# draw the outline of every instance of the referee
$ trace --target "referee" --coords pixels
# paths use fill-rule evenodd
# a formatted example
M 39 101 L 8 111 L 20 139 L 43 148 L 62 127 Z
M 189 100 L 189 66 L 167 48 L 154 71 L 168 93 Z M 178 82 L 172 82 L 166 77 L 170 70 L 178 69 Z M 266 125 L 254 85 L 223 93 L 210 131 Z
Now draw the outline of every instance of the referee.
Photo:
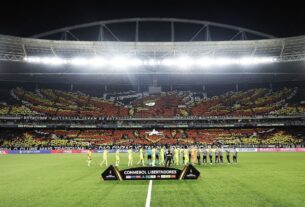
M 170 167 L 173 157 L 173 155 L 169 147 L 168 150 L 165 155 L 166 159 L 165 163 L 165 167 Z

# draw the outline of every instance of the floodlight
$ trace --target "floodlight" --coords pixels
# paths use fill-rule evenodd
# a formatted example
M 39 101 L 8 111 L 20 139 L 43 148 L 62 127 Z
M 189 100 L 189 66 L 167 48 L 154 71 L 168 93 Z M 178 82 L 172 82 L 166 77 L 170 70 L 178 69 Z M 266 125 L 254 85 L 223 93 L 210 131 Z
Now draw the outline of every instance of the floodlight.
M 160 64 L 166 66 L 172 66 L 176 63 L 175 62 L 173 58 L 166 58 L 162 60 Z
M 105 58 L 99 57 L 96 57 L 92 58 L 89 62 L 90 66 L 97 67 L 102 67 L 108 64 L 108 62 Z
M 130 58 L 132 59 L 128 59 L 128 64 L 129 66 L 133 66 L 137 67 L 143 65 L 143 61 L 139 60 L 141 59 L 134 58 Z
M 70 59 L 70 61 L 68 61 L 69 63 L 73 65 L 78 66 L 88 65 L 90 63 L 88 59 L 80 57 L 78 57 Z
M 138 58 L 134 57 L 126 56 L 118 56 L 120 55 L 111 58 L 103 57 L 91 57 L 93 58 L 76 57 L 69 59 L 65 59 L 58 57 L 25 57 L 24 61 L 31 63 L 38 63 L 51 65 L 55 65 L 68 64 L 76 66 L 84 66 L 86 65 L 94 67 L 102 67 L 109 66 L 115 68 L 137 67 L 142 66 L 146 66 L 155 67 L 159 65 L 169 67 L 180 68 L 184 69 L 194 67 L 199 67 L 199 68 L 216 66 L 221 67 L 232 65 L 241 65 L 245 66 L 247 65 L 275 63 L 277 59 L 273 57 L 242 57 L 238 58 L 226 57 L 208 57 L 210 56 L 196 57 L 184 56 L 172 57 L 161 59 L 150 59 L 142 60 Z
M 195 61 L 193 61 L 195 60 L 187 56 L 182 56 L 178 57 L 175 61 L 175 66 L 179 68 L 188 68 L 193 66 Z
M 159 65 L 157 64 L 161 62 L 159 62 L 154 59 L 149 59 L 148 61 L 144 63 L 145 65 L 145 63 L 150 66 L 154 66 Z
M 53 65 L 61 65 L 66 63 L 66 60 L 58 57 L 44 57 L 40 59 L 40 62 L 44 64 Z

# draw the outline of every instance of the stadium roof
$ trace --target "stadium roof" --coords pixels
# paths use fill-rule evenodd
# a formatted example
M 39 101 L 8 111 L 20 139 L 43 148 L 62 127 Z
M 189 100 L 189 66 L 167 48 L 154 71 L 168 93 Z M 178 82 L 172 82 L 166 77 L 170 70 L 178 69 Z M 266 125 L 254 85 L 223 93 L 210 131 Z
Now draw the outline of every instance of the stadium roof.
M 305 36 L 292 37 L 286 38 L 276 38 L 273 36 L 256 31 L 240 27 L 207 21 L 170 18 L 130 18 L 128 19 L 123 19 L 100 21 L 67 27 L 58 29 L 33 36 L 35 38 L 25 38 L 0 35 L 0 60 L 9 61 L 24 61 L 24 57 L 36 56 L 59 57 L 63 58 L 78 57 L 106 56 L 121 55 L 134 55 L 142 58 L 162 58 L 182 55 L 197 56 L 222 57 L 271 57 L 276 58 L 278 62 L 303 61 L 305 58 Z M 140 42 L 139 38 L 141 30 L 139 24 L 143 24 L 148 22 L 167 23 L 170 30 L 170 39 L 166 42 Z M 134 31 L 134 41 L 121 41 L 108 26 L 112 25 L 117 25 L 121 26 L 125 23 L 131 23 L 135 24 Z M 67 38 L 69 35 L 78 40 L 73 31 L 97 26 L 99 27 L 97 36 L 99 41 L 72 41 Z M 189 41 L 176 41 L 175 36 L 177 32 L 175 28 L 180 24 L 191 24 L 200 26 L 198 30 Z M 210 41 L 212 34 L 210 30 L 212 27 L 216 27 L 230 30 L 235 32 L 233 37 L 226 41 Z M 44 38 L 58 33 L 63 35 L 64 40 L 44 40 L 36 38 Z M 103 41 L 106 29 L 117 41 Z M 193 41 L 200 32 L 205 33 L 206 41 Z M 256 35 L 261 40 L 247 40 L 247 34 Z M 232 41 L 239 35 L 241 40 Z
M 0 35 L 0 59 L 8 61 L 22 61 L 27 56 L 80 56 L 78 55 L 86 56 L 99 55 L 122 54 L 150 55 L 154 56 L 186 54 L 191 55 L 196 55 L 205 54 L 216 56 L 270 56 L 275 57 L 280 61 L 286 62 L 293 61 L 301 61 L 305 59 L 305 36 L 285 38 L 262 40 L 230 41 L 192 42 L 113 42 L 65 41 L 42 40 L 38 39 L 14 37 L 10 36 Z
M 288 81 L 303 81 L 305 78 L 303 69 L 305 57 L 305 36 L 281 38 L 273 38 L 273 36 L 239 27 L 210 22 L 193 20 L 149 18 L 132 18 L 134 19 L 113 20 L 91 23 L 59 29 L 35 36 L 36 38 L 28 38 L 0 35 L 0 57 L 1 75 L 0 80 L 5 81 L 44 82 L 61 81 L 65 83 L 79 82 L 88 83 L 109 84 L 150 83 L 152 82 L 151 77 L 144 75 L 154 75 L 159 84 L 173 83 L 190 85 L 195 84 L 224 83 L 277 82 Z M 55 57 L 66 58 L 99 56 L 108 58 L 119 55 L 148 60 L 153 59 L 162 59 L 186 55 L 192 57 L 224 57 L 228 58 L 251 57 L 255 58 L 266 57 L 277 59 L 275 64 L 244 67 L 228 67 L 217 70 L 197 70 L 190 69 L 186 71 L 180 70 L 165 70 L 162 66 L 154 67 L 144 66 L 132 71 L 124 70 L 117 71 L 113 70 L 88 71 L 84 67 L 74 68 L 68 65 L 48 67 L 48 65 L 30 64 L 25 59 L 29 57 Z M 169 41 L 155 42 L 142 42 L 135 36 L 134 41 L 103 41 L 99 33 L 100 41 L 56 40 L 36 39 L 41 37 L 45 37 L 54 33 L 73 34 L 70 30 L 99 25 L 105 30 L 108 24 L 126 22 L 132 22 L 153 21 L 168 21 L 172 32 Z M 199 41 L 174 41 L 173 25 L 178 22 L 184 22 L 202 25 L 200 32 L 204 29 L 208 38 L 210 26 L 222 27 L 236 31 L 236 35 L 248 33 L 259 35 L 265 39 L 248 40 L 218 41 Z M 124 76 L 133 72 L 133 77 Z M 134 32 L 138 34 L 139 30 Z
M 110 56 L 114 54 L 133 55 L 149 58 L 174 56 L 183 55 L 197 56 L 204 55 L 214 56 L 237 57 L 247 56 L 256 57 L 274 57 L 280 62 L 305 61 L 305 36 L 285 38 L 260 40 L 228 41 L 209 41 L 187 42 L 121 42 L 105 41 L 101 42 L 95 41 L 61 41 L 34 39 L 0 35 L 0 60 L 5 61 L 23 61 L 26 56 L 42 56 L 65 57 L 92 56 L 97 55 L 106 56 Z

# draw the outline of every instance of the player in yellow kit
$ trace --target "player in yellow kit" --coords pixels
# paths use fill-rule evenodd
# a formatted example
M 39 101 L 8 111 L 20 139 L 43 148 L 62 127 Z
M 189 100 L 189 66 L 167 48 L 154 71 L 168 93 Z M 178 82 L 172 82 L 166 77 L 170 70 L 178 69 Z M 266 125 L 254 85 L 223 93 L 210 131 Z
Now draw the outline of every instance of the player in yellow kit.
M 132 148 L 131 146 L 128 150 L 128 166 L 132 166 L 133 162 L 133 153 Z
M 88 162 L 87 160 L 88 166 L 89 167 L 90 167 L 92 160 L 92 152 L 90 148 L 87 153 L 88 157 L 87 155 L 88 159 Z
M 182 146 L 179 150 L 179 159 L 180 163 L 179 164 L 183 165 L 184 163 L 184 150 Z
M 187 149 L 187 145 L 184 150 L 184 165 L 190 164 L 189 163 L 189 150 Z
M 120 151 L 118 148 L 116 151 L 116 156 L 115 154 L 116 159 L 116 163 L 115 166 L 119 166 L 120 158 Z
M 160 166 L 164 165 L 164 147 L 162 146 L 160 150 L 159 161 L 160 159 L 159 164 Z
M 195 147 L 193 146 L 192 145 L 191 152 L 191 163 L 194 164 L 195 164 L 196 160 L 196 158 L 197 152 Z
M 156 149 L 154 146 L 152 149 L 152 166 L 155 166 L 156 156 Z
M 144 162 L 144 153 L 142 147 L 140 147 L 139 154 L 139 159 L 140 157 L 138 164 L 137 162 L 138 165 L 141 164 L 144 166 L 145 165 Z
M 103 152 L 103 159 L 101 163 L 100 164 L 101 167 L 105 162 L 106 168 L 108 165 L 108 150 L 105 148 Z
M 174 147 L 174 163 L 175 165 L 179 165 L 179 149 L 176 147 Z

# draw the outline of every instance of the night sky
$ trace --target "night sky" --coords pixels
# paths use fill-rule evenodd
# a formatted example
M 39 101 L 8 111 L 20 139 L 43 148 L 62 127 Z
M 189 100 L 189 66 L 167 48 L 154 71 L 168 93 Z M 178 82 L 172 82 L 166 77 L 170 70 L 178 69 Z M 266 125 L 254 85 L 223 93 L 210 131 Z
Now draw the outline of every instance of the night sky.
M 30 1 L 17 2 L 15 1 L 1 5 L 0 20 L 0 34 L 13 35 L 27 37 L 39 33 L 62 27 L 95 21 L 120 18 L 143 17 L 169 17 L 195 19 L 211 21 L 239 26 L 270 34 L 279 37 L 284 37 L 301 35 L 305 35 L 305 10 L 301 3 L 296 1 L 285 1 L 285 4 L 278 1 L 273 1 L 269 3 L 264 2 L 248 3 L 248 1 L 225 1 L 226 3 L 212 0 L 214 3 L 206 3 L 203 1 L 178 1 L 129 1 L 103 1 L 83 1 L 84 3 L 67 2 L 43 1 L 38 2 Z

